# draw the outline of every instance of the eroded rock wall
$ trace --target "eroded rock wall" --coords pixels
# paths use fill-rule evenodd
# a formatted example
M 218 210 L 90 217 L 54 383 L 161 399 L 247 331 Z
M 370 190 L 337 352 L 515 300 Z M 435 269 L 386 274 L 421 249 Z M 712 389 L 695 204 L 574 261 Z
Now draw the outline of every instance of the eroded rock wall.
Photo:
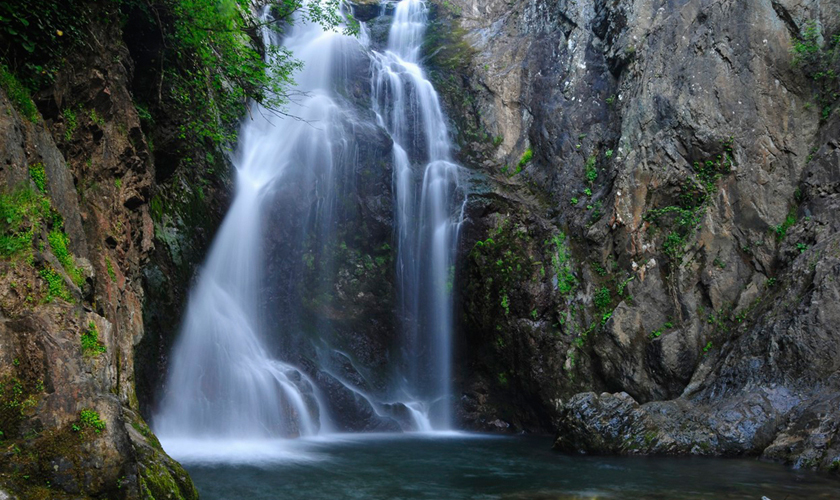
M 829 50 L 840 19 L 836 3 L 812 1 L 569 1 L 475 2 L 466 0 L 440 3 L 437 22 L 465 44 L 457 84 L 447 88 L 448 111 L 456 125 L 467 116 L 477 117 L 472 136 L 460 135 L 462 161 L 474 174 L 469 225 L 463 240 L 461 350 L 462 417 L 473 427 L 558 431 L 558 447 L 579 451 L 759 454 L 803 465 L 829 467 L 839 459 L 829 444 L 835 431 L 820 407 L 835 397 L 836 352 L 840 343 L 832 317 L 836 308 L 831 250 L 836 221 L 830 209 L 836 172 L 836 79 L 828 94 L 803 64 L 795 64 L 793 48 L 812 25 L 818 29 L 823 50 Z M 430 59 L 442 75 L 447 67 L 430 46 Z

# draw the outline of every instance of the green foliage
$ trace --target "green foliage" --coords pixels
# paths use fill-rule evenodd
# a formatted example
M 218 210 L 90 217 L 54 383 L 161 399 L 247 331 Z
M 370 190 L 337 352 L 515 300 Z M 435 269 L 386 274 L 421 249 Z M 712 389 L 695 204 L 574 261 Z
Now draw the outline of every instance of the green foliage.
M 723 152 L 712 159 L 706 160 L 702 162 L 694 162 L 693 167 L 699 180 L 705 189 L 705 194 L 708 195 L 717 191 L 716 182 L 725 175 L 729 174 L 734 164 L 732 157 L 732 147 L 734 138 L 730 138 L 722 142 Z
M 56 298 L 60 298 L 71 303 L 73 299 L 66 286 L 63 278 L 55 269 L 48 265 L 40 270 L 39 271 L 40 276 L 47 282 L 48 286 L 47 294 L 44 299 L 44 302 L 50 302 Z
M 805 70 L 808 76 L 816 80 L 824 79 L 833 80 L 837 79 L 836 64 L 840 55 L 840 34 L 836 34 L 824 41 L 824 45 L 820 45 L 820 40 L 822 36 L 821 30 L 816 21 L 812 20 L 807 23 L 802 33 L 801 38 L 794 43 L 792 51 L 794 55 L 793 64 Z
M 100 418 L 99 413 L 94 410 L 88 409 L 82 409 L 79 415 L 79 421 L 82 427 L 94 430 L 94 432 L 99 433 L 106 429 L 106 422 Z
M 159 195 L 155 195 L 150 201 L 149 205 L 149 209 L 150 215 L 155 222 L 161 222 L 163 215 L 163 200 Z
M 572 197 L 570 200 L 571 205 L 577 205 L 579 201 L 577 197 Z
M 29 166 L 29 171 L 30 177 L 33 181 L 38 189 L 42 193 L 46 193 L 46 178 L 45 169 L 43 163 L 37 163 Z
M 61 229 L 54 227 L 50 232 L 48 236 L 48 241 L 53 254 L 54 254 L 77 286 L 81 286 L 84 282 L 84 277 L 81 270 L 76 266 L 72 255 L 68 248 L 69 244 L 69 238 Z
M 8 49 L 3 56 L 9 61 L 13 61 L 20 75 L 27 75 L 24 80 L 28 87 L 33 89 L 40 88 L 52 81 L 58 69 L 64 62 L 64 56 L 72 49 L 88 42 L 89 31 L 88 26 L 102 6 L 83 0 L 16 0 L 12 2 L 0 2 L 0 38 L 9 43 Z
M 689 242 L 699 228 L 702 219 L 711 201 L 711 195 L 717 191 L 717 182 L 725 175 L 731 173 L 734 164 L 733 155 L 733 137 L 721 141 L 720 153 L 711 158 L 693 163 L 694 178 L 685 178 L 680 187 L 677 204 L 650 210 L 644 215 L 644 220 L 652 223 L 652 228 L 663 231 L 664 236 L 661 247 L 670 264 L 669 276 L 673 276 L 674 272 L 681 264 Z
M 112 282 L 116 282 L 117 278 L 116 273 L 110 259 L 106 256 L 105 259 L 107 272 Z
M 135 102 L 135 107 L 138 114 L 138 118 L 142 121 L 149 122 L 153 122 L 153 118 L 147 107 L 141 103 Z
M 609 96 L 605 101 L 608 106 L 612 106 L 616 101 L 616 96 L 613 94 Z
M 26 254 L 31 256 L 33 238 L 40 230 L 50 212 L 49 199 L 30 188 L 16 190 L 10 193 L 0 193 L 0 255 L 4 258 L 10 258 Z
M 82 332 L 81 337 L 81 345 L 83 354 L 89 356 L 96 356 L 107 351 L 103 343 L 99 339 L 99 333 L 95 323 L 91 320 L 88 325 L 88 329 Z
M 793 207 L 786 217 L 784 221 L 780 225 L 775 227 L 774 230 L 777 241 L 781 242 L 786 238 L 787 232 L 792 226 L 796 224 L 797 220 L 796 213 L 796 209 Z
M 612 158 L 612 157 L 614 153 L 612 149 L 608 149 L 605 153 L 605 157 L 608 159 Z
M 65 132 L 64 137 L 66 141 L 70 141 L 78 125 L 76 112 L 71 108 L 65 108 L 62 112 L 62 116 L 64 120 L 65 128 Z
M 611 305 L 612 299 L 610 291 L 607 287 L 602 287 L 596 291 L 593 297 L 593 302 L 597 309 L 602 311 L 606 311 L 609 307 Z
M 520 171 L 531 162 L 533 156 L 533 152 L 531 148 L 528 148 L 523 154 L 518 163 L 518 166 Z
M 631 276 L 626 279 L 617 285 L 617 292 L 619 296 L 624 296 L 624 293 L 626 288 L 629 283 L 635 279 L 635 276 Z
M 515 307 L 520 305 L 509 292 L 513 290 L 519 290 L 523 281 L 534 279 L 538 270 L 537 265 L 527 251 L 531 240 L 526 230 L 512 225 L 510 219 L 505 219 L 494 229 L 485 241 L 477 241 L 469 255 L 482 277 L 475 283 L 481 288 L 472 292 L 483 298 L 482 304 L 498 304 L 504 314 L 508 316 Z
M 840 97 L 837 87 L 838 76 L 840 76 L 840 33 L 825 37 L 816 21 L 812 20 L 807 23 L 801 35 L 800 39 L 795 42 L 792 49 L 793 55 L 793 66 L 801 70 L 816 83 L 819 91 L 817 99 L 821 109 L 821 117 L 824 121 L 830 116 L 832 104 Z
M 184 118 L 180 133 L 180 139 L 217 145 L 233 142 L 235 125 L 245 113 L 247 101 L 252 100 L 268 108 L 282 112 L 292 96 L 288 93 L 294 82 L 292 74 L 303 66 L 286 47 L 269 47 L 265 60 L 256 49 L 251 37 L 256 35 L 260 23 L 252 14 L 256 7 L 251 0 L 222 0 L 214 2 L 203 0 L 161 0 L 157 6 L 157 10 L 163 10 L 172 21 L 171 26 L 164 34 L 170 50 L 166 53 L 167 69 L 165 76 L 170 85 L 172 101 L 177 109 L 168 111 Z M 327 28 L 333 28 L 341 24 L 340 1 L 306 2 L 302 0 L 284 0 L 272 5 L 272 14 L 279 22 L 269 26 L 274 29 L 281 30 L 282 21 L 291 21 L 292 14 L 298 12 L 304 22 L 318 23 Z M 355 24 L 347 28 L 346 32 L 355 32 Z M 147 8 L 138 2 L 134 6 L 142 10 Z
M 592 185 L 598 176 L 598 172 L 596 166 L 596 159 L 595 155 L 592 155 L 587 158 L 585 165 L 585 176 L 588 183 Z
M 578 283 L 572 271 L 570 264 L 571 258 L 571 254 L 566 243 L 566 236 L 562 232 L 552 237 L 551 244 L 555 247 L 551 255 L 551 261 L 553 269 L 557 278 L 557 288 L 561 295 L 565 296 L 569 294 L 576 288 Z
M 493 146 L 497 147 L 501 145 L 502 144 L 504 139 L 503 136 L 500 135 L 493 138 Z
M 95 109 L 91 109 L 88 113 L 90 119 L 93 123 L 101 128 L 104 127 L 104 119 L 97 113 Z
M 35 105 L 30 96 L 28 89 L 21 84 L 11 72 L 7 66 L 0 64 L 0 85 L 7 95 L 17 110 L 26 118 L 33 123 L 38 121 L 39 114 Z M 7 5 L 6 2 L 0 2 L 0 10 Z M 0 21 L 3 21 L 2 17 L 0 17 Z

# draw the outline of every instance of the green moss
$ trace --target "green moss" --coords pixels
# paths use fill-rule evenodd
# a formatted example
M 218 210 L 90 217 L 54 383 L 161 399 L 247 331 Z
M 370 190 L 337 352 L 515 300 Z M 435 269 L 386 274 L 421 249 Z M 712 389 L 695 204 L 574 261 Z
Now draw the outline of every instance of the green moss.
M 141 494 L 144 500 L 157 500 L 161 499 L 178 500 L 187 500 L 199 497 L 191 483 L 187 487 L 187 492 L 182 491 L 182 488 L 175 479 L 171 471 L 154 460 L 149 460 L 140 467 L 140 484 Z M 188 475 L 181 470 L 184 478 Z
M 140 422 L 135 421 L 130 425 L 136 430 L 155 448 L 159 450 L 163 450 L 162 446 L 157 438 L 148 426 Z
M 28 89 L 19 82 L 6 65 L 0 65 L 0 85 L 17 110 L 32 123 L 37 122 L 39 117 L 38 111 L 30 96 Z
M 156 222 L 161 222 L 164 208 L 163 201 L 160 195 L 155 195 L 150 201 L 149 208 L 152 219 Z

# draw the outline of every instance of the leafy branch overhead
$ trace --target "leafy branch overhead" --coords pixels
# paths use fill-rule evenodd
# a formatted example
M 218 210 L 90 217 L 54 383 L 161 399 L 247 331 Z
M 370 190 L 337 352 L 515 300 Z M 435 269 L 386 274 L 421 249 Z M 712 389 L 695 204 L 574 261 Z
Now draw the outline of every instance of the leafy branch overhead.
M 339 0 L 320 2 L 305 2 L 301 0 L 276 0 L 263 7 L 251 0 L 223 0 L 216 2 L 201 0 L 164 0 L 142 3 L 135 1 L 135 6 L 157 22 L 164 38 L 163 57 L 167 64 L 160 78 L 157 101 L 162 102 L 165 81 L 171 97 L 184 118 L 179 139 L 209 141 L 217 145 L 235 140 L 235 124 L 245 114 L 250 100 L 276 112 L 282 112 L 292 97 L 293 74 L 303 66 L 288 49 L 264 44 L 261 39 L 262 27 L 281 33 L 296 20 L 319 24 L 326 29 L 336 29 L 343 24 Z M 356 33 L 357 25 L 352 22 L 343 28 L 346 33 Z M 264 16 L 257 15 L 258 9 L 264 9 Z
M 0 3 L 0 42 L 11 47 L 0 56 L 23 84 L 33 93 L 49 86 L 78 46 L 98 44 L 91 33 L 91 24 L 113 22 L 114 17 L 121 18 L 123 23 L 135 23 L 146 26 L 146 32 L 159 32 L 160 53 L 153 57 L 159 64 L 156 82 L 148 89 L 138 89 L 137 98 L 153 109 L 166 109 L 167 115 L 179 117 L 178 139 L 200 145 L 221 145 L 234 141 L 237 121 L 248 111 L 249 103 L 255 102 L 272 111 L 282 113 L 292 97 L 293 74 L 303 66 L 287 49 L 263 43 L 264 28 L 281 33 L 296 22 L 316 23 L 329 30 L 341 30 L 347 34 L 356 34 L 359 25 L 350 17 L 343 19 L 340 0 L 309 2 L 302 0 L 272 0 L 268 2 L 249 0 L 113 0 L 103 3 L 104 9 L 86 0 L 22 0 Z

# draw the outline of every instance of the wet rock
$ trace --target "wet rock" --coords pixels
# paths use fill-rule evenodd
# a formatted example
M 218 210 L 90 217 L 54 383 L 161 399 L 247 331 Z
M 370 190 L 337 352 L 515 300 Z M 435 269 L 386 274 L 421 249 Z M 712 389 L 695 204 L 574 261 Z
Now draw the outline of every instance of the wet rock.
M 353 17 L 359 21 L 364 22 L 368 22 L 377 17 L 382 13 L 385 8 L 378 0 L 354 0 L 351 4 Z

